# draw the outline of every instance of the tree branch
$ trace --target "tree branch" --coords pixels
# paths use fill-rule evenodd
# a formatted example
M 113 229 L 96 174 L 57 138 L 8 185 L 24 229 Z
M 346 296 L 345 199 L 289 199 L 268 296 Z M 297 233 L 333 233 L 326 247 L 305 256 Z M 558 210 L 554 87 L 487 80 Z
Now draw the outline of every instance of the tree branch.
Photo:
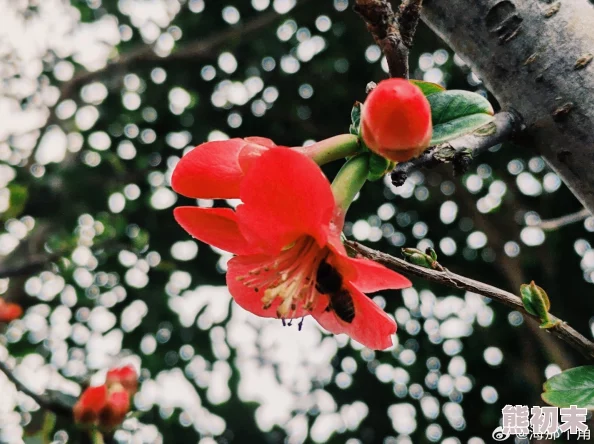
M 41 408 L 48 410 L 60 416 L 70 419 L 72 418 L 72 412 L 71 408 L 57 402 L 52 401 L 48 399 L 44 395 L 40 395 L 33 392 L 26 386 L 22 382 L 18 380 L 4 362 L 0 361 L 0 369 L 12 383 L 16 386 L 17 390 L 32 398 Z
M 10 267 L 0 268 L 0 279 L 7 278 L 32 274 L 42 270 L 47 267 L 47 265 L 61 257 L 61 255 L 57 254 L 51 254 L 41 257 L 35 258 L 25 263 L 16 266 Z
M 594 43 L 592 28 L 594 21 L 594 8 L 591 0 L 572 0 L 568 5 L 551 11 L 549 1 L 520 0 L 504 1 L 480 0 L 424 0 L 422 18 L 471 68 L 483 81 L 488 90 L 493 94 L 503 109 L 516 109 L 527 124 L 522 136 L 526 138 L 526 145 L 548 162 L 586 209 L 594 213 L 594 169 L 591 162 L 594 157 L 594 68 L 590 56 Z
M 531 226 L 535 226 L 540 228 L 545 231 L 553 231 L 568 225 L 582 221 L 592 215 L 587 209 L 583 209 L 578 212 L 570 214 L 557 218 L 542 221 L 537 223 L 529 224 L 527 225 Z
M 423 0 L 403 0 L 399 9 L 398 22 L 402 40 L 406 47 L 410 49 L 412 46 L 413 40 L 420 17 Z
M 520 297 L 514 294 L 495 287 L 448 271 L 439 271 L 415 265 L 387 254 L 374 250 L 352 241 L 347 241 L 345 245 L 350 250 L 364 257 L 379 263 L 390 269 L 421 277 L 426 280 L 442 284 L 453 288 L 466 290 L 495 300 L 521 313 L 526 317 L 531 318 L 540 323 L 539 318 L 527 312 Z M 594 360 L 594 343 L 582 335 L 562 320 L 558 325 L 547 330 L 565 342 L 590 360 Z M 551 320 L 555 321 L 559 319 L 551 315 Z
M 387 0 L 356 0 L 353 10 L 361 16 L 367 25 L 369 31 L 387 59 L 390 75 L 392 77 L 408 78 L 409 73 L 408 58 L 409 48 L 404 42 L 400 33 L 398 19 L 392 8 L 391 3 Z
M 470 159 L 479 155 L 488 149 L 509 139 L 524 128 L 522 119 L 513 109 L 496 114 L 494 121 L 478 129 L 471 134 L 467 134 L 448 142 L 430 148 L 420 156 L 409 161 L 397 164 L 391 175 L 392 183 L 396 186 L 401 186 L 406 180 L 411 170 L 423 167 L 432 167 L 441 163 L 453 163 L 455 170 L 466 168 Z

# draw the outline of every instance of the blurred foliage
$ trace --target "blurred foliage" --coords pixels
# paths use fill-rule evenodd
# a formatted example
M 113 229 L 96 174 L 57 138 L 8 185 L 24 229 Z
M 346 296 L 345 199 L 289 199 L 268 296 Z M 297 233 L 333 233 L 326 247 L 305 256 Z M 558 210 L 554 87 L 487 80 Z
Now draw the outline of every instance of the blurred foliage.
M 117 442 L 277 443 L 281 442 L 376 443 L 489 443 L 505 404 L 539 405 L 542 383 L 561 369 L 580 364 L 582 359 L 515 313 L 477 297 L 415 280 L 413 291 L 381 293 L 376 299 L 399 323 L 397 347 L 388 352 L 371 352 L 347 340 L 323 334 L 308 318 L 303 332 L 245 313 L 232 303 L 224 288 L 227 254 L 191 240 L 171 217 L 174 205 L 236 205 L 232 202 L 197 201 L 174 195 L 169 186 L 170 172 L 185 150 L 206 140 L 255 135 L 268 137 L 283 145 L 298 145 L 349 131 L 352 103 L 364 100 L 366 84 L 387 77 L 380 51 L 347 0 L 294 1 L 113 0 L 33 1 L 3 2 L 11 34 L 39 39 L 41 49 L 32 56 L 14 39 L 12 55 L 4 57 L 2 110 L 33 122 L 35 111 L 53 109 L 52 125 L 37 135 L 11 119 L 7 141 L 0 143 L 0 217 L 5 222 L 0 238 L 0 262 L 3 267 L 45 254 L 63 256 L 40 273 L 0 280 L 1 295 L 29 307 L 24 318 L 6 327 L 0 340 L 0 358 L 19 357 L 18 376 L 33 387 L 59 389 L 77 396 L 78 389 L 63 378 L 86 384 L 94 374 L 127 359 L 141 368 L 142 388 L 134 401 L 141 417 L 129 419 L 114 438 Z M 446 268 L 520 294 L 519 285 L 533 279 L 549 291 L 554 313 L 591 338 L 593 252 L 591 247 L 594 219 L 549 233 L 525 224 L 579 210 L 580 205 L 549 168 L 526 147 L 506 145 L 479 157 L 463 177 L 455 177 L 447 167 L 415 172 L 400 189 L 386 181 L 369 182 L 351 208 L 345 233 L 375 248 L 399 256 L 401 247 L 435 248 Z M 412 77 L 484 94 L 494 103 L 477 76 L 426 27 L 420 26 L 411 55 Z M 16 412 L 0 422 L 0 442 L 16 443 L 36 415 L 29 399 L 15 393 L 1 375 L 2 413 Z M 53 438 L 57 442 L 84 442 L 72 424 L 58 416 Z M 114 61 L 89 83 L 73 84 L 72 75 L 104 67 L 108 55 Z M 174 56 L 201 42 L 210 46 L 191 58 Z M 340 166 L 337 162 L 324 170 L 332 178 Z M 57 89 L 67 94 L 54 106 Z M 231 30 L 222 42 L 209 40 Z M 134 63 L 121 62 L 135 54 Z

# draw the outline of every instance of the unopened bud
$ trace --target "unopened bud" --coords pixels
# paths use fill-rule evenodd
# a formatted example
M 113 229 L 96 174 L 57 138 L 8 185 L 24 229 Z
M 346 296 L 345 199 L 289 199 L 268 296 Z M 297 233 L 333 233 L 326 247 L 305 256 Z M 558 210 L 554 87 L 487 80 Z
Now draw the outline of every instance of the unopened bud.
M 73 413 L 74 419 L 77 424 L 88 425 L 93 425 L 98 421 L 100 413 L 105 406 L 107 401 L 107 388 L 104 384 L 100 386 L 90 387 L 84 390 L 84 391 L 73 408 Z
M 113 384 L 121 384 L 131 397 L 136 393 L 138 386 L 138 376 L 135 369 L 132 365 L 126 365 L 126 366 L 109 370 L 106 377 L 106 384 L 111 391 Z
M 377 86 L 368 96 L 364 103 L 361 118 L 361 136 L 368 148 L 372 151 L 386 158 L 396 162 L 403 162 L 419 155 L 429 146 L 432 135 L 432 121 L 430 104 L 420 88 L 407 80 L 395 78 L 381 81 Z
M 433 261 L 430 256 L 426 254 L 415 248 L 403 248 L 402 253 L 406 260 L 415 265 L 421 266 L 427 268 L 433 268 Z
M 101 412 L 100 421 L 100 427 L 111 430 L 119 426 L 124 420 L 130 409 L 130 397 L 127 391 L 123 390 L 118 390 L 109 393 L 106 406 Z
M 541 328 L 552 328 L 560 322 L 559 320 L 552 321 L 549 314 L 550 306 L 550 301 L 546 292 L 533 281 L 529 284 L 525 284 L 521 285 L 520 291 L 523 304 L 527 312 L 538 317 L 541 323 Z

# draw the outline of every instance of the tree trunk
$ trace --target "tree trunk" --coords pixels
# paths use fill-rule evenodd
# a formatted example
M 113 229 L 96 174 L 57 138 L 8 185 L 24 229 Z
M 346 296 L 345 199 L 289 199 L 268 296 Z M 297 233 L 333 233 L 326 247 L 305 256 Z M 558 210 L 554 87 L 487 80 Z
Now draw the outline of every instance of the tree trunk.
M 555 1 L 550 0 L 424 0 L 423 20 L 455 50 L 481 78 L 503 108 L 513 108 L 521 114 L 527 126 L 523 145 L 541 155 L 560 176 L 576 196 L 590 212 L 594 214 L 594 60 L 594 5 L 588 0 Z

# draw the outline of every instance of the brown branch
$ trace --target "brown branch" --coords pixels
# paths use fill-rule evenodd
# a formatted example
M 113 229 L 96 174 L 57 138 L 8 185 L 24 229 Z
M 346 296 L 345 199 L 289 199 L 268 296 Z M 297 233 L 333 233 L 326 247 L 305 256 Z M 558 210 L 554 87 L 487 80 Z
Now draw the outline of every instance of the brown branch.
M 561 217 L 530 224 L 527 225 L 538 227 L 545 231 L 553 231 L 568 225 L 582 221 L 592 215 L 587 209 L 583 209 L 578 212 L 566 215 Z
M 387 59 L 390 75 L 392 77 L 408 78 L 409 74 L 408 58 L 409 48 L 404 42 L 400 33 L 398 18 L 388 0 L 356 0 L 354 7 L 354 11 L 360 15 L 366 23 L 369 31 Z
M 525 317 L 533 319 L 540 323 L 539 318 L 527 312 L 520 297 L 514 294 L 484 283 L 447 271 L 439 271 L 415 265 L 382 252 L 374 250 L 352 241 L 346 241 L 347 248 L 364 257 L 379 263 L 393 270 L 420 277 L 426 280 L 458 289 L 466 290 L 492 299 L 522 313 Z M 594 343 L 582 335 L 562 320 L 558 325 L 547 330 L 589 359 L 594 360 Z M 551 315 L 551 320 L 555 321 L 559 319 Z
M 397 164 L 391 175 L 392 183 L 396 186 L 401 186 L 406 180 L 410 171 L 422 167 L 432 167 L 442 163 L 453 163 L 455 171 L 465 170 L 471 159 L 479 155 L 490 148 L 512 138 L 517 133 L 523 129 L 522 119 L 517 112 L 510 110 L 496 114 L 494 121 L 478 129 L 472 133 L 464 135 L 448 142 L 430 148 L 420 156 L 409 161 Z
M 403 0 L 399 9 L 398 21 L 401 37 L 403 42 L 406 47 L 411 48 L 416 30 L 420 17 L 423 0 Z
M 52 254 L 44 256 L 35 258 L 25 263 L 10 267 L 0 268 L 0 279 L 33 274 L 44 269 L 52 262 L 60 258 L 62 256 L 58 254 Z
M 49 399 L 45 396 L 33 392 L 17 378 L 4 362 L 0 361 L 0 369 L 12 383 L 16 386 L 17 390 L 32 398 L 41 408 L 52 412 L 60 416 L 70 419 L 72 418 L 72 409 L 65 405 Z

